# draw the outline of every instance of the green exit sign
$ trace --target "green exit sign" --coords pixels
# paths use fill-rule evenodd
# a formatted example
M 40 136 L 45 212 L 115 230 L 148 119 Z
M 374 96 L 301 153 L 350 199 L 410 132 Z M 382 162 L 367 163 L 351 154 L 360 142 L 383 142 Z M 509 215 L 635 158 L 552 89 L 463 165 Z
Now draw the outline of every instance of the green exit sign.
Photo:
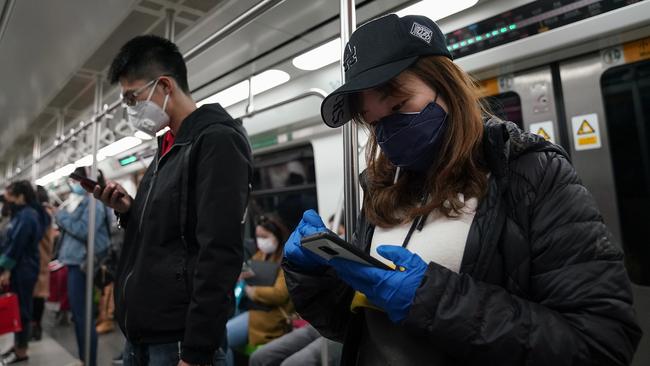
M 125 166 L 133 163 L 137 161 L 138 160 L 136 156 L 134 155 L 129 155 L 131 156 L 124 157 L 119 159 L 119 163 L 121 166 Z

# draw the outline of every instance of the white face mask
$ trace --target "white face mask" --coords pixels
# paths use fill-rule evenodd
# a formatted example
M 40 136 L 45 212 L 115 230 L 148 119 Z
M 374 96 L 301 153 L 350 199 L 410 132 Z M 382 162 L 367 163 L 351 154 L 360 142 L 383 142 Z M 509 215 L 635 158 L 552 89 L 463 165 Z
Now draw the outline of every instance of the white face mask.
M 169 115 L 165 113 L 166 106 L 169 98 L 169 94 L 166 95 L 163 104 L 162 108 L 150 100 L 159 80 L 156 80 L 152 87 L 152 88 L 146 101 L 138 101 L 134 107 L 127 106 L 128 121 L 132 124 L 134 128 L 153 136 L 169 124 L 170 119 Z
M 260 251 L 264 253 L 265 254 L 270 254 L 274 253 L 277 249 L 278 245 L 277 241 L 273 238 L 265 238 L 257 237 L 257 245 Z

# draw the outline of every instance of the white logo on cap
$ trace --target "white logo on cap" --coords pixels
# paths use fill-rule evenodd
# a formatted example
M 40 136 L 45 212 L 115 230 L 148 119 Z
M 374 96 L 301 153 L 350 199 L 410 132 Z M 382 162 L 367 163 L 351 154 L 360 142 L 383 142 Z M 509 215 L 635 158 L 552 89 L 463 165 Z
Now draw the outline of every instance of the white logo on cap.
M 344 53 L 344 71 L 347 72 L 350 67 L 357 62 L 357 55 L 356 46 L 352 46 L 349 42 L 346 49 Z
M 432 38 L 433 32 L 431 29 L 418 23 L 414 22 L 411 29 L 410 34 L 419 38 L 430 44 Z

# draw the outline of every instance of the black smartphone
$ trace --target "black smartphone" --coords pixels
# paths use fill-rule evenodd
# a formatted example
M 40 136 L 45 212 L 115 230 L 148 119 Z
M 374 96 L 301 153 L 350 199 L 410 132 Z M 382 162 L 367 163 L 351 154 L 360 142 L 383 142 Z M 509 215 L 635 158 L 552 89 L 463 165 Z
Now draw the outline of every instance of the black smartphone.
M 75 173 L 72 173 L 68 176 L 72 179 L 79 181 L 82 186 L 86 191 L 91 192 L 94 190 L 95 186 L 99 186 L 102 190 L 105 188 L 106 184 L 105 180 L 101 172 L 98 177 L 98 181 L 95 181 L 89 178 L 87 178 Z M 117 194 L 117 199 L 121 198 L 124 194 L 118 191 Z
M 81 175 L 75 173 L 71 173 L 69 176 L 70 178 L 80 182 L 81 186 L 87 191 L 93 191 L 95 186 L 96 186 L 100 185 L 101 188 L 104 188 L 97 182 L 89 178 L 81 176 Z
M 375 267 L 387 270 L 392 270 L 394 269 L 368 254 L 330 232 L 321 232 L 301 239 L 301 246 L 319 256 L 327 260 L 338 257 L 353 261 L 361 264 Z

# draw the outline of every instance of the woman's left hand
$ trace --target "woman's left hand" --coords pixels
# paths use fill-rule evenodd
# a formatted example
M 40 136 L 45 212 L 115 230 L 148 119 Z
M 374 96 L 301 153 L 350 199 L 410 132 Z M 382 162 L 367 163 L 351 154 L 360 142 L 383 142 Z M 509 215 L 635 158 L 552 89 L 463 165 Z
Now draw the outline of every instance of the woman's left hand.
M 253 299 L 254 293 L 254 288 L 252 286 L 246 285 L 244 289 L 247 297 L 250 299 Z
M 395 270 L 386 270 L 366 265 L 340 258 L 333 258 L 329 263 L 336 271 L 339 277 L 356 290 L 366 295 L 372 304 L 380 307 L 386 311 L 390 319 L 395 323 L 402 321 L 406 316 L 418 288 L 427 269 L 427 264 L 419 256 L 400 246 L 382 245 L 377 248 L 377 252 L 383 257 L 393 262 L 399 268 Z
M 3 270 L 0 274 L 0 287 L 3 287 L 7 286 L 7 288 L 10 284 L 11 272 L 7 270 Z

